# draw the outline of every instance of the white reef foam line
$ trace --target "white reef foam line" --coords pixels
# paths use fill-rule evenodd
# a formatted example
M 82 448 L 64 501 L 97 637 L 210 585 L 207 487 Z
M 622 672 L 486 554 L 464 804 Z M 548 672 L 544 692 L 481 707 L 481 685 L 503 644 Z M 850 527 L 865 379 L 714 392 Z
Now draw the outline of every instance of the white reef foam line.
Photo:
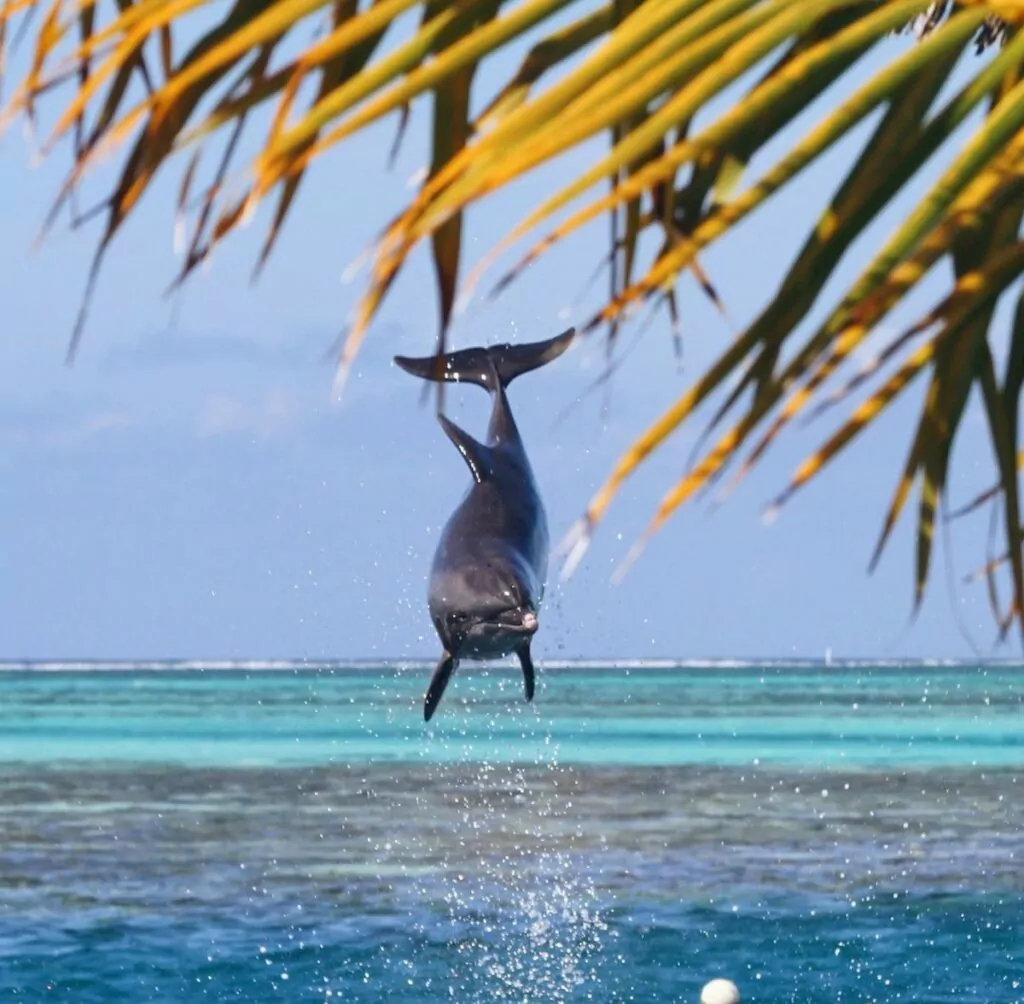
M 696 658 L 545 659 L 541 657 L 538 661 L 542 669 L 571 671 L 602 670 L 680 672 L 718 670 L 822 670 L 829 673 L 866 668 L 901 670 L 944 668 L 972 668 L 1021 666 L 1021 659 L 964 660 L 928 658 L 906 659 L 834 658 L 828 663 L 822 658 Z M 436 660 L 426 657 L 381 659 L 168 660 L 0 660 L 0 672 L 262 672 L 384 671 L 401 672 L 432 668 Z M 469 663 L 478 669 L 485 669 L 489 663 Z M 504 664 L 498 659 L 492 665 Z

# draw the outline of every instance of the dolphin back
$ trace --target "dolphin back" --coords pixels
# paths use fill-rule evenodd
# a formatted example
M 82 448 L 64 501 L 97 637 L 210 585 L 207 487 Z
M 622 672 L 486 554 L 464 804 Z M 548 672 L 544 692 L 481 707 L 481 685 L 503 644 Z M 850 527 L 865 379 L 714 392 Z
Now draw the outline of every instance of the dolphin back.
M 505 344 L 488 347 L 476 347 L 449 353 L 420 357 L 394 356 L 395 363 L 406 371 L 420 378 L 437 382 L 463 382 L 475 384 L 491 391 L 506 386 L 518 376 L 541 367 L 559 357 L 569 346 L 575 336 L 575 329 L 571 328 L 556 337 L 543 341 L 518 345 Z

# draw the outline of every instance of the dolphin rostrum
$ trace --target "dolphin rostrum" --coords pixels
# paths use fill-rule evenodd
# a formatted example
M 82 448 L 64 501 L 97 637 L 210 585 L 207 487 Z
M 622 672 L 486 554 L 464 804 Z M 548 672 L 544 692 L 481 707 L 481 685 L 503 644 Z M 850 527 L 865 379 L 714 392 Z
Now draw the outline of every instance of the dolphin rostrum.
M 440 412 L 438 421 L 467 464 L 474 483 L 443 529 L 433 563 L 428 590 L 428 609 L 444 649 L 425 696 L 424 719 L 431 718 L 460 659 L 491 659 L 516 652 L 523 670 L 527 702 L 534 697 L 534 669 L 529 646 L 536 631 L 547 571 L 549 541 L 545 511 L 504 389 L 515 377 L 540 367 L 560 356 L 574 339 L 574 328 L 554 338 L 536 343 L 475 348 L 420 358 L 395 356 L 395 362 L 405 371 L 427 380 L 473 383 L 491 392 L 493 402 L 486 443 L 480 443 Z

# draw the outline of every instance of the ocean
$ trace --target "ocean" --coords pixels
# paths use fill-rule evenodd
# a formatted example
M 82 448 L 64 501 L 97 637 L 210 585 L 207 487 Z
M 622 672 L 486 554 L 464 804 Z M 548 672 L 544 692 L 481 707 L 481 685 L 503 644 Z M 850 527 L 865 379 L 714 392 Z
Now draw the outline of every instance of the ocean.
M 460 669 L 432 723 L 421 721 L 428 664 L 8 664 L 0 674 L 0 1001 L 97 1002 L 530 1002 L 698 1002 L 702 985 L 719 976 L 735 981 L 745 1002 L 1024 1002 L 1024 667 L 1002 665 L 560 663 L 541 665 L 536 700 L 526 706 L 515 665 Z

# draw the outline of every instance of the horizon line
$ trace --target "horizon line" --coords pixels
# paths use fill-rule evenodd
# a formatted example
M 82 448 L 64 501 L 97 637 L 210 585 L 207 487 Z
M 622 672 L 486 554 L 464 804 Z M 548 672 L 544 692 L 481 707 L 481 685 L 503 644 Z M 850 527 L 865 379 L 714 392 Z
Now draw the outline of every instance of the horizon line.
M 225 672 L 321 671 L 327 669 L 397 669 L 430 668 L 437 660 L 432 656 L 376 657 L 350 657 L 236 658 L 226 659 L 171 657 L 145 658 L 0 658 L 0 672 L 35 671 L 172 671 L 179 670 Z M 617 669 L 671 670 L 785 668 L 955 668 L 1024 665 L 1024 657 L 953 658 L 921 656 L 907 658 L 827 655 L 819 656 L 708 657 L 650 657 L 590 658 L 583 656 L 566 659 L 541 660 L 541 667 L 551 670 L 585 668 L 594 670 Z M 483 669 L 488 663 L 474 663 L 470 667 Z M 494 660 L 491 664 L 502 665 L 503 660 Z

